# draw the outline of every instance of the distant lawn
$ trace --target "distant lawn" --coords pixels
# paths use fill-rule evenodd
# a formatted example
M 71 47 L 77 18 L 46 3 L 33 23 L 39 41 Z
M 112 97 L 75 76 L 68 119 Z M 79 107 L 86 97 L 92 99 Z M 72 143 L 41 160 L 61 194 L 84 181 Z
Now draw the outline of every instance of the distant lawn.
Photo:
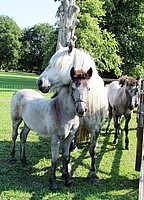
M 40 137 L 32 131 L 29 133 L 26 145 L 26 152 L 28 164 L 28 167 L 24 168 L 22 167 L 19 159 L 20 149 L 20 141 L 19 136 L 16 145 L 16 155 L 17 161 L 15 165 L 10 165 L 9 158 L 11 143 L 11 123 L 9 110 L 10 108 L 10 101 L 12 96 L 16 89 L 23 88 L 33 88 L 37 89 L 35 83 L 38 76 L 31 74 L 16 72 L 0 72 L 0 200 L 138 200 L 139 174 L 140 173 L 135 171 L 136 141 L 136 113 L 131 120 L 129 134 L 130 146 L 130 150 L 128 151 L 124 149 L 125 134 L 123 130 L 122 133 L 119 137 L 119 141 L 117 146 L 112 145 L 114 129 L 112 129 L 111 134 L 105 137 L 105 125 L 104 125 L 100 136 L 98 140 L 98 144 L 96 160 L 97 175 L 99 176 L 99 185 L 91 185 L 87 177 L 89 170 L 90 160 L 88 144 L 79 144 L 77 152 L 73 152 L 71 161 L 72 167 L 72 177 L 74 182 L 73 186 L 69 188 L 65 186 L 61 176 L 61 157 L 59 160 L 57 171 L 57 176 L 59 189 L 58 192 L 54 193 L 49 190 L 49 178 L 51 162 L 51 154 L 50 139 Z M 10 86 L 9 90 L 3 88 L 3 85 L 13 85 L 17 87 L 13 89 Z M 44 95 L 49 98 L 51 96 Z M 124 122 L 121 126 L 124 127 Z
M 13 89 L 28 88 L 37 89 L 36 82 L 36 81 L 38 77 L 37 75 L 33 74 L 18 72 L 0 72 L 0 88 L 1 90 L 5 88 L 9 89 Z

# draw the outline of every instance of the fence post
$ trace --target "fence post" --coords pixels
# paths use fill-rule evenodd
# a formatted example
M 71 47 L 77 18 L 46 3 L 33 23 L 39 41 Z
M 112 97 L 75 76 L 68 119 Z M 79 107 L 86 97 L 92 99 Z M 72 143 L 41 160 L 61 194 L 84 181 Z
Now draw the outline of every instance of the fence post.
M 142 155 L 143 143 L 143 139 L 144 123 L 144 77 L 141 77 L 140 82 L 140 98 L 138 112 L 137 127 L 137 142 L 136 157 L 135 169 L 136 171 L 140 171 L 142 160 Z

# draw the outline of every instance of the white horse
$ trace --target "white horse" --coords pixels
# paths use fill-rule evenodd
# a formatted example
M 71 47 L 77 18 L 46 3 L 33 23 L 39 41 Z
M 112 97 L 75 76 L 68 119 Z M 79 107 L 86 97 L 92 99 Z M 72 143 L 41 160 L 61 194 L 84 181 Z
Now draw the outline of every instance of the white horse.
M 120 119 L 123 114 L 126 120 L 125 125 L 125 134 L 126 132 L 125 141 L 125 149 L 129 149 L 129 143 L 128 132 L 129 124 L 133 110 L 133 109 L 136 105 L 136 98 L 138 90 L 136 86 L 136 80 L 132 78 L 127 77 L 123 77 L 118 80 L 120 81 L 114 81 L 109 85 L 108 90 L 109 111 L 109 115 L 108 124 L 106 130 L 106 134 L 109 134 L 110 130 L 110 123 L 113 116 L 114 120 L 115 134 L 113 144 L 117 144 L 118 136 L 120 133 L 121 128 L 120 125 Z
M 29 131 L 32 130 L 42 135 L 51 136 L 52 165 L 51 169 L 50 182 L 50 190 L 57 190 L 56 175 L 55 176 L 56 169 L 56 165 L 58 157 L 59 151 L 59 146 L 61 141 L 62 145 L 62 149 L 63 165 L 62 174 L 65 179 L 65 183 L 68 187 L 72 184 L 72 180 L 69 177 L 68 169 L 68 165 L 70 160 L 70 145 L 72 141 L 79 126 L 79 117 L 85 116 L 87 109 L 87 104 L 88 92 L 90 88 L 89 85 L 90 78 L 92 75 L 92 67 L 86 73 L 81 71 L 77 72 L 72 67 L 70 74 L 72 79 L 69 85 L 61 87 L 61 91 L 56 97 L 51 100 L 48 100 L 39 93 L 33 90 L 29 89 L 20 90 L 16 92 L 12 98 L 11 103 L 11 109 L 12 131 L 12 145 L 10 161 L 12 163 L 16 161 L 15 156 L 15 142 L 17 138 L 18 134 L 18 128 L 23 119 L 24 122 L 24 126 L 21 132 L 20 137 L 21 143 L 20 158 L 23 166 L 26 166 L 25 144 Z
M 98 183 L 98 178 L 96 174 L 95 163 L 95 151 L 97 139 L 99 135 L 102 126 L 103 120 L 104 119 L 107 112 L 108 105 L 107 96 L 104 86 L 104 83 L 102 79 L 98 74 L 94 60 L 85 52 L 81 50 L 74 48 L 70 54 L 69 50 L 66 46 L 65 48 L 62 48 L 55 53 L 50 60 L 48 67 L 45 70 L 40 76 L 38 80 L 37 81 L 38 88 L 43 92 L 48 92 L 51 90 L 56 90 L 57 92 L 57 87 L 64 84 L 68 84 L 70 80 L 69 72 L 73 66 L 76 70 L 81 70 L 86 71 L 91 67 L 93 71 L 93 74 L 89 82 L 91 88 L 88 95 L 88 111 L 85 117 L 81 118 L 80 121 L 80 125 L 83 126 L 87 127 L 90 131 L 91 135 L 91 139 L 90 146 L 89 150 L 91 158 L 90 177 L 90 182 L 94 183 Z

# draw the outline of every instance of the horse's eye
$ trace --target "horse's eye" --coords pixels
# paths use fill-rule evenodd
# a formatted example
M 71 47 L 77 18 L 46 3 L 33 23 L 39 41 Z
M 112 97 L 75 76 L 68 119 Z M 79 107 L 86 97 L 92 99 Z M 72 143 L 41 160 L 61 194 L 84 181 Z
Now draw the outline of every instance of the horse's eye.
M 88 87 L 88 91 L 90 91 L 90 87 Z

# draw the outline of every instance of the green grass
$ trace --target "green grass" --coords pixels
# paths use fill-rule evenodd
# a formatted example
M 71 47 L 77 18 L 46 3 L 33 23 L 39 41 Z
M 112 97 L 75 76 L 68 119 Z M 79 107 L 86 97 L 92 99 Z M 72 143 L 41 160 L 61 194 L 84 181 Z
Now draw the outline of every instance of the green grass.
M 105 124 L 98 140 L 98 144 L 96 162 L 97 174 L 99 177 L 99 185 L 91 185 L 87 177 L 89 172 L 90 158 L 88 150 L 89 144 L 79 144 L 78 152 L 73 152 L 71 161 L 72 167 L 72 177 L 74 182 L 73 186 L 69 188 L 65 186 L 61 176 L 61 156 L 58 163 L 57 176 L 59 189 L 58 192 L 54 193 L 49 190 L 49 177 L 51 161 L 50 139 L 42 138 L 31 131 L 28 137 L 26 145 L 26 152 L 28 164 L 28 167 L 24 168 L 21 165 L 19 158 L 20 143 L 19 136 L 16 145 L 16 156 L 17 160 L 16 164 L 10 165 L 9 158 L 11 143 L 11 123 L 9 111 L 10 105 L 10 100 L 14 92 L 13 90 L 9 91 L 3 91 L 2 84 L 14 85 L 28 88 L 35 87 L 36 89 L 35 83 L 37 76 L 33 74 L 17 73 L 9 73 L 0 72 L 0 200 L 45 200 L 138 200 L 138 194 L 139 172 L 135 172 L 136 142 L 136 117 L 132 118 L 130 125 L 129 137 L 130 141 L 130 151 L 124 150 L 124 139 L 125 135 L 124 132 L 120 135 L 118 145 L 113 147 L 112 143 L 114 135 L 112 134 L 106 136 L 104 135 L 105 129 Z

